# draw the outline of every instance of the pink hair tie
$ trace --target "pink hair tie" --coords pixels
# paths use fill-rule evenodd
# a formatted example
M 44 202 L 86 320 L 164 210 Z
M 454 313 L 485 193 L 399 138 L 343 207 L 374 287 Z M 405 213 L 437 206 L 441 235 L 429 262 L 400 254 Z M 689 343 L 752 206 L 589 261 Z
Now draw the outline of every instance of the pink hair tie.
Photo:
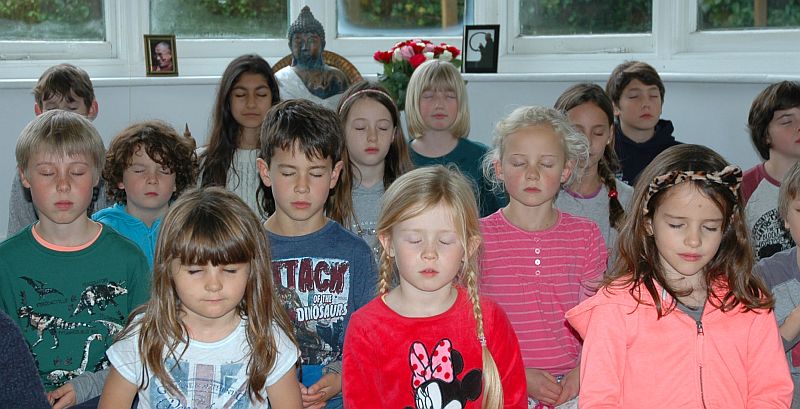
M 611 198 L 617 198 L 618 196 L 618 191 L 615 189 L 613 189 L 608 192 L 608 197 Z

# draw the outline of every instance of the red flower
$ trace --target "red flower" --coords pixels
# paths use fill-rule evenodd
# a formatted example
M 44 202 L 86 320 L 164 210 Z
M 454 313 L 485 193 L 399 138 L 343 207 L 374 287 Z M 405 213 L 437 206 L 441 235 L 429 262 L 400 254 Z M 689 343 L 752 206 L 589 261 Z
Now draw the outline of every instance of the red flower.
M 424 45 L 420 46 L 418 43 L 412 42 L 413 43 L 409 44 L 413 49 L 416 55 L 424 51 Z
M 447 50 L 451 52 L 454 58 L 458 57 L 460 54 L 460 50 L 454 46 L 447 46 Z
M 433 52 L 434 52 L 434 56 L 438 56 L 437 57 L 446 49 L 442 46 L 435 46 Z
M 414 54 L 409 61 L 410 65 L 415 69 L 424 62 L 427 60 L 423 54 Z
M 376 61 L 384 63 L 389 63 L 391 62 L 393 53 L 391 52 L 386 51 L 381 51 L 379 50 L 374 53 L 373 57 Z

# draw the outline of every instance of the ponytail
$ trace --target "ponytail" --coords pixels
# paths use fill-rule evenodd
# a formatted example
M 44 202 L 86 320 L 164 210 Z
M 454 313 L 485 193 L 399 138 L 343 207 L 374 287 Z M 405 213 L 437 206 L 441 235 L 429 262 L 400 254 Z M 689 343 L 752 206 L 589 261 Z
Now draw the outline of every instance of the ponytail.
M 624 209 L 618 198 L 618 192 L 616 186 L 616 180 L 614 172 L 620 167 L 615 153 L 611 145 L 606 145 L 603 156 L 598 163 L 598 174 L 608 191 L 609 203 L 609 222 L 611 227 L 619 231 L 621 228 L 624 215 Z

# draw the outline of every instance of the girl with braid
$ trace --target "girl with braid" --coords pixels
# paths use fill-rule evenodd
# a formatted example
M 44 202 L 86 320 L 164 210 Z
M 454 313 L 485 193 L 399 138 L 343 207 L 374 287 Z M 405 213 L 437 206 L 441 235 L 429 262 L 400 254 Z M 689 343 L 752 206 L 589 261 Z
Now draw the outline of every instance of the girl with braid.
M 599 85 L 588 83 L 580 83 L 572 86 L 563 92 L 555 104 L 555 108 L 565 113 L 570 123 L 588 138 L 590 146 L 589 158 L 587 167 L 580 181 L 564 188 L 564 192 L 556 197 L 555 206 L 562 211 L 588 218 L 596 223 L 604 237 L 609 256 L 608 266 L 612 265 L 616 253 L 614 248 L 625 213 L 633 193 L 633 188 L 614 177 L 616 172 L 620 170 L 619 163 L 612 143 L 614 135 L 612 129 L 614 118 L 613 104 L 603 89 Z
M 470 183 L 458 171 L 438 165 L 410 171 L 396 179 L 385 193 L 377 228 L 378 238 L 382 246 L 378 297 L 354 313 L 345 336 L 343 364 L 344 404 L 350 409 L 385 407 L 390 408 L 526 408 L 526 397 L 523 366 L 516 336 L 504 312 L 495 303 L 478 296 L 478 253 L 481 243 L 477 206 Z
M 488 177 L 509 192 L 509 205 L 479 221 L 484 247 L 481 257 L 481 293 L 491 297 L 506 311 L 518 338 L 525 368 L 530 408 L 576 408 L 579 382 L 578 366 L 581 348 L 581 342 L 565 322 L 564 313 L 594 293 L 607 266 L 607 250 L 602 236 L 596 224 L 590 220 L 559 211 L 552 205 L 560 188 L 578 180 L 588 159 L 589 145 L 586 137 L 572 127 L 565 116 L 555 109 L 539 106 L 519 107 L 496 125 L 493 148 L 484 161 L 484 170 Z

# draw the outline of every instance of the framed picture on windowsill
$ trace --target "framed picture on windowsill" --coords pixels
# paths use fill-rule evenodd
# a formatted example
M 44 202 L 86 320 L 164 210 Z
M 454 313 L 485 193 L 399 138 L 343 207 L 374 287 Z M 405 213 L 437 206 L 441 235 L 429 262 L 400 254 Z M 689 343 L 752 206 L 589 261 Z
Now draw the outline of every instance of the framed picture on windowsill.
M 496 73 L 498 66 L 499 34 L 500 25 L 465 25 L 463 38 L 464 70 L 465 73 Z
M 175 35 L 148 35 L 144 35 L 145 51 L 146 76 L 178 76 L 178 63 L 176 49 L 176 40 Z

